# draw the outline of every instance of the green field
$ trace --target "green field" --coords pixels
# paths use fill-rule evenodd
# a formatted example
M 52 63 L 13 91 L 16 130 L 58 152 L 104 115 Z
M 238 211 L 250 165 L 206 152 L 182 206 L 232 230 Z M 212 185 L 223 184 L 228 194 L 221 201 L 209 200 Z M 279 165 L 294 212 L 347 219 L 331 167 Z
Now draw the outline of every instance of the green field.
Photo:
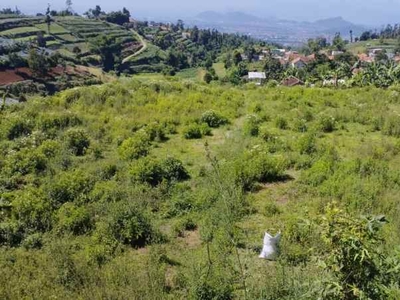
M 15 38 L 29 36 L 33 36 L 37 34 L 37 33 L 41 31 L 40 29 L 33 27 L 18 27 L 13 29 L 5 30 L 0 32 L 0 36 L 5 36 L 11 38 Z
M 367 49 L 375 47 L 377 48 L 381 48 L 385 49 L 392 50 L 395 48 L 398 43 L 398 41 L 393 39 L 385 39 L 383 44 L 378 40 L 374 40 L 358 42 L 351 44 L 347 44 L 347 49 L 353 53 L 354 54 L 366 53 Z
M 64 28 L 58 24 L 56 23 L 51 23 L 50 28 L 50 34 L 65 34 L 69 32 Z M 43 24 L 38 24 L 34 26 L 36 27 L 42 31 L 46 32 L 48 31 L 48 27 L 46 23 L 41 23 Z
M 177 78 L 165 78 L 158 74 L 144 74 L 130 78 L 122 78 L 106 85 L 71 89 L 46 98 L 36 97 L 21 105 L 3 108 L 0 125 L 0 299 L 7 299 L 275 299 L 343 299 L 355 289 L 364 292 L 366 299 L 400 299 L 398 249 L 400 241 L 400 117 L 400 88 L 396 86 L 386 89 L 369 88 L 340 89 L 256 87 L 252 85 L 234 86 L 207 85 Z M 259 259 L 265 231 L 274 234 L 281 232 L 280 255 L 276 262 Z

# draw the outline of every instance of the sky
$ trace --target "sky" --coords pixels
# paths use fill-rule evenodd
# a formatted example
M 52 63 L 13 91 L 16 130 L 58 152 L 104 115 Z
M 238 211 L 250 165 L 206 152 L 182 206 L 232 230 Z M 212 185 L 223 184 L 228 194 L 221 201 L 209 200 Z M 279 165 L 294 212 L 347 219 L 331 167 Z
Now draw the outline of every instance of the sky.
M 372 25 L 378 26 L 390 23 L 400 22 L 400 18 L 398 14 L 400 10 L 400 0 L 282 0 L 203 0 L 199 1 L 181 0 L 154 0 L 150 1 L 136 0 L 120 0 L 116 1 L 102 0 L 92 0 L 76 1 L 72 0 L 74 9 L 78 12 L 82 13 L 97 4 L 101 6 L 103 10 L 108 11 L 120 9 L 125 6 L 130 10 L 133 17 L 155 19 L 189 19 L 199 13 L 206 10 L 212 10 L 220 12 L 239 11 L 255 14 L 259 17 L 275 17 L 281 19 L 287 19 L 299 21 L 314 21 L 320 19 L 341 16 L 347 20 L 357 24 Z M 64 9 L 66 0 L 1 0 L 0 7 L 12 7 L 17 6 L 25 13 L 31 14 L 38 12 L 44 12 L 49 2 L 53 9 Z

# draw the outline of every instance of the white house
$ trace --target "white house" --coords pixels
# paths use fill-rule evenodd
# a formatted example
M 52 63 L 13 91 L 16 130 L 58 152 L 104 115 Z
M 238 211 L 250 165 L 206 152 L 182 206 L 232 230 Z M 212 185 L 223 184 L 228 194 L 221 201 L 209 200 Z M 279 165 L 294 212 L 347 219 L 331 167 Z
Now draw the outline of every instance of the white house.
M 248 80 L 256 83 L 256 85 L 261 85 L 266 79 L 266 73 L 264 72 L 249 72 L 248 75 Z

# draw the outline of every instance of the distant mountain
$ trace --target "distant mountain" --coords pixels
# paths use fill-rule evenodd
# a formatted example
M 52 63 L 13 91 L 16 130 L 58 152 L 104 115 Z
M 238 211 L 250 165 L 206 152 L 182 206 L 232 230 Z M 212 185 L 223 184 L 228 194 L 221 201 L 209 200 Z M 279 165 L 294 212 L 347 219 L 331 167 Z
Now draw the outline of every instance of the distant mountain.
M 241 12 L 236 12 L 220 13 L 213 11 L 205 11 L 195 16 L 195 19 L 201 21 L 206 22 L 229 23 L 250 23 L 255 22 L 266 21 L 253 15 Z
M 307 41 L 307 39 L 322 35 L 327 37 L 328 39 L 333 37 L 335 33 L 340 32 L 344 38 L 348 38 L 352 29 L 354 38 L 359 35 L 368 28 L 354 24 L 346 20 L 341 17 L 337 17 L 319 20 L 314 22 L 301 22 L 290 20 L 282 20 L 275 18 L 262 18 L 249 14 L 241 12 L 233 12 L 223 13 L 212 11 L 206 11 L 197 15 L 193 18 L 185 21 L 187 24 L 200 26 L 206 28 L 214 28 L 224 32 L 247 34 L 258 38 L 290 45 L 298 45 Z
M 319 28 L 320 31 L 324 31 L 328 33 L 343 32 L 348 32 L 351 30 L 356 34 L 360 33 L 366 29 L 364 26 L 354 24 L 350 22 L 345 20 L 341 17 L 334 17 L 336 18 L 332 18 L 320 20 L 310 23 L 317 28 Z

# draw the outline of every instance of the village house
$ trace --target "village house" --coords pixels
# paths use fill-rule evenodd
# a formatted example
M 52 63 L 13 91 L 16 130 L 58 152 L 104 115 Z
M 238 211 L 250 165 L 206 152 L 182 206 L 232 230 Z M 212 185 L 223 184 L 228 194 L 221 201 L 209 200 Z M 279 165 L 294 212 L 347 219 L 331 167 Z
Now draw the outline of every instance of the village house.
M 300 85 L 304 85 L 304 82 L 297 78 L 293 76 L 290 76 L 282 81 L 281 84 L 282 85 L 287 87 L 291 87 Z
M 257 85 L 261 85 L 265 82 L 266 78 L 266 73 L 264 72 L 249 72 L 247 77 L 248 81 L 253 82 Z
M 302 69 L 306 67 L 308 63 L 307 59 L 304 57 L 299 57 L 290 62 L 290 64 L 293 68 Z

